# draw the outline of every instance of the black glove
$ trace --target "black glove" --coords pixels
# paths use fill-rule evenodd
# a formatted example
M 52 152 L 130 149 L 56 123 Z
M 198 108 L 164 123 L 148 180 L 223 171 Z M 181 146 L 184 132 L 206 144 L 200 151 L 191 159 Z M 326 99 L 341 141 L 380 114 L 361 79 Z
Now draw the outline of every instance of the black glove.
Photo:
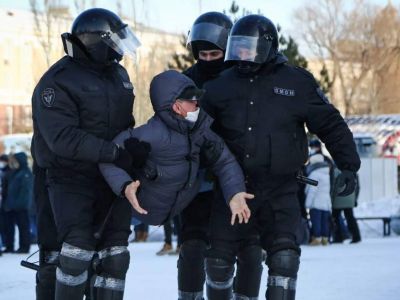
M 200 149 L 200 167 L 203 168 L 207 168 L 211 166 L 217 162 L 221 155 L 224 149 L 222 143 L 220 143 L 208 140 L 205 140 Z
M 131 157 L 133 167 L 138 168 L 142 168 L 145 164 L 148 158 L 151 151 L 151 146 L 150 144 L 146 142 L 140 141 L 136 138 L 130 138 L 126 140 L 125 140 L 124 144 L 125 148 L 129 153 Z
M 116 166 L 124 170 L 129 173 L 132 171 L 132 158 L 128 151 L 121 147 L 120 148 L 117 144 L 117 151 L 115 160 L 113 162 Z
M 351 194 L 355 191 L 356 185 L 356 173 L 348 170 L 344 170 L 338 175 L 337 180 L 337 185 L 339 189 L 339 190 L 343 189 L 342 191 L 338 193 L 338 196 L 347 196 Z

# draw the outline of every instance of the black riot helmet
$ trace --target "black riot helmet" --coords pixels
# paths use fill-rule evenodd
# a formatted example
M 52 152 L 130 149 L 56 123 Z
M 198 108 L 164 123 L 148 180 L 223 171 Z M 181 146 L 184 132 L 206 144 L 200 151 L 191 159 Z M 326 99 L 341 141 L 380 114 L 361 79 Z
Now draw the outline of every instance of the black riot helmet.
M 100 8 L 93 8 L 82 12 L 75 20 L 72 27 L 69 41 L 75 41 L 89 57 L 94 63 L 106 64 L 116 60 L 120 61 L 125 54 L 135 59 L 136 50 L 140 45 L 139 40 L 127 25 L 115 14 L 108 10 Z M 68 55 L 73 56 L 73 50 L 72 46 L 68 47 L 68 43 L 64 42 Z
M 231 31 L 228 39 L 228 43 L 225 57 L 225 61 L 232 61 L 247 62 L 259 65 L 270 61 L 274 59 L 278 52 L 278 34 L 275 25 L 266 17 L 259 15 L 249 15 L 243 17 L 236 22 Z
M 218 12 L 208 12 L 199 16 L 195 21 L 191 29 L 188 34 L 187 47 L 191 49 L 193 55 L 196 60 L 198 59 L 198 54 L 200 50 L 206 50 L 219 49 L 225 52 L 228 38 L 229 32 L 232 27 L 232 22 L 229 17 L 222 13 Z

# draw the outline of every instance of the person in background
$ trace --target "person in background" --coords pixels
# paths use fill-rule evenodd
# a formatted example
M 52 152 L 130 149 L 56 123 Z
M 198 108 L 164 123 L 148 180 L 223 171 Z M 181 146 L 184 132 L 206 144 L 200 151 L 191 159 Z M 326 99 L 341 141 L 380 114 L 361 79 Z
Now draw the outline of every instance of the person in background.
M 156 253 L 158 256 L 167 255 L 165 254 L 177 255 L 180 253 L 180 249 L 182 244 L 182 230 L 180 216 L 178 215 L 173 218 L 173 222 L 171 222 L 170 221 L 164 224 L 164 236 L 165 234 L 164 244 L 161 250 L 160 250 Z M 172 241 L 172 236 L 173 232 L 177 237 L 177 245 L 175 250 L 173 250 Z
M 357 174 L 356 181 L 357 182 L 355 191 L 349 195 L 345 196 L 339 196 L 340 190 L 340 183 L 338 179 L 340 174 L 340 170 L 336 168 L 334 170 L 335 179 L 331 194 L 332 199 L 333 211 L 332 213 L 335 224 L 335 232 L 334 234 L 336 243 L 342 243 L 346 237 L 346 233 L 343 229 L 343 226 L 340 226 L 342 212 L 343 210 L 346 220 L 348 229 L 352 237 L 351 245 L 352 244 L 361 242 L 361 237 L 359 228 L 356 220 L 354 216 L 353 208 L 356 207 L 360 189 L 359 184 L 359 179 Z
M 307 185 L 305 189 L 306 199 L 306 206 L 310 211 L 310 215 L 312 226 L 312 237 L 310 245 L 328 245 L 329 229 L 329 220 L 331 212 L 330 184 L 329 171 L 329 167 L 328 163 L 324 161 L 322 154 L 315 154 L 310 157 L 307 169 L 308 178 L 314 180 L 318 181 L 318 185 L 316 186 Z
M 135 237 L 134 242 L 146 242 L 148 237 L 149 225 L 142 223 L 134 226 Z
M 2 154 L 1 156 L 0 154 L 0 255 L 1 257 L 3 248 L 4 230 L 4 214 L 1 208 L 2 208 L 2 180 L 5 173 L 9 170 L 8 163 L 8 157 L 6 154 Z
M 6 176 L 7 184 L 5 196 L 3 199 L 3 207 L 6 217 L 6 240 L 5 240 L 7 252 L 14 252 L 14 246 L 15 224 L 18 228 L 19 234 L 19 247 L 16 253 L 29 253 L 30 247 L 30 234 L 28 210 L 32 202 L 33 177 L 32 173 L 28 166 L 27 155 L 23 152 L 19 152 L 10 157 L 9 162 L 11 170 Z

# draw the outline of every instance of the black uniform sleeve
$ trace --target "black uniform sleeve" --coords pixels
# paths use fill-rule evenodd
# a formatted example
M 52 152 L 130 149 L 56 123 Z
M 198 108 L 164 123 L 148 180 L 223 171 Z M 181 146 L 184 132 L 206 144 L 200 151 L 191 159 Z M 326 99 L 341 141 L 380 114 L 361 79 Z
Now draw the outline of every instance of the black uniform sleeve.
M 216 117 L 216 109 L 214 105 L 212 100 L 215 96 L 212 95 L 212 87 L 210 87 L 207 83 L 204 85 L 205 93 L 203 96 L 200 101 L 200 105 L 202 109 L 204 109 L 214 120 Z
M 85 132 L 79 128 L 79 109 L 77 104 L 69 93 L 53 81 L 46 83 L 42 83 L 35 91 L 33 102 L 35 112 L 34 117 L 38 125 L 40 131 L 46 143 L 52 152 L 59 156 L 70 159 L 92 162 L 112 162 L 117 154 L 116 147 L 114 143 L 98 138 L 92 134 Z
M 316 134 L 326 146 L 329 152 L 340 170 L 349 170 L 355 172 L 360 168 L 360 159 L 358 155 L 351 131 L 337 109 L 332 105 L 319 87 L 314 78 L 310 75 L 310 82 L 307 86 L 307 90 L 305 96 L 307 110 L 306 115 L 306 124 L 311 133 Z

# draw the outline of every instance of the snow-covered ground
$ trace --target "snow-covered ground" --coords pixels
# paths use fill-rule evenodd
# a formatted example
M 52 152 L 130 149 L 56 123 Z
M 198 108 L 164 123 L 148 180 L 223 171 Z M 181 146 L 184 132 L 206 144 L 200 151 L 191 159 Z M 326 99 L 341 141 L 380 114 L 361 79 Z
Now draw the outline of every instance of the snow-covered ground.
M 302 246 L 302 259 L 298 282 L 297 299 L 318 300 L 384 300 L 400 300 L 400 237 L 393 236 L 386 238 L 379 237 L 365 239 L 361 243 L 352 245 L 348 244 L 312 247 L 308 246 Z M 169 256 L 159 257 L 154 254 L 163 245 L 159 242 L 147 242 L 149 243 L 130 244 L 129 248 L 131 252 L 131 263 L 127 279 L 125 299 L 144 299 L 148 300 L 177 299 L 177 283 L 176 256 Z M 19 262 L 25 255 L 10 254 L 0 257 L 0 300 L 34 299 L 35 290 L 34 285 L 35 277 L 34 271 L 19 267 Z M 263 274 L 262 284 L 260 292 L 260 299 L 264 299 L 266 280 L 266 268 Z

